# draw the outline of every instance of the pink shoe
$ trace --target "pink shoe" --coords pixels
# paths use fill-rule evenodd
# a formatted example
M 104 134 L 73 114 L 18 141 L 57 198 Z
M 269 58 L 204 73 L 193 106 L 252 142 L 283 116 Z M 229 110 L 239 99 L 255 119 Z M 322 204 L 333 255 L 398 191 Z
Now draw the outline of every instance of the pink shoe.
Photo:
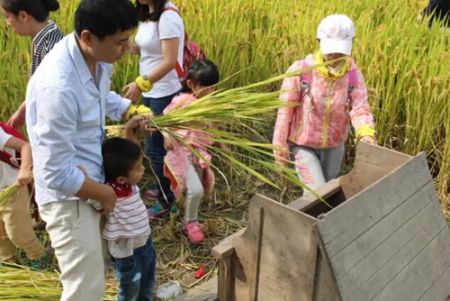
M 198 244 L 204 241 L 205 237 L 204 233 L 199 222 L 197 221 L 191 221 L 185 225 L 185 230 L 184 228 L 185 233 L 188 237 L 191 243 Z

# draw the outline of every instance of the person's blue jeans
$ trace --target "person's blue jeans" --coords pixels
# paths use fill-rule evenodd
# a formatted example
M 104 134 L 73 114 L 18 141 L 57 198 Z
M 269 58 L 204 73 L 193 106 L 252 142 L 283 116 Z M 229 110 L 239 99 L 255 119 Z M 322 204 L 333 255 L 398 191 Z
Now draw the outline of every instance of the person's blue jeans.
M 164 158 L 166 154 L 166 151 L 164 147 L 164 138 L 160 132 L 154 132 L 146 138 L 145 154 L 150 158 L 153 171 L 159 183 L 158 187 L 159 193 L 158 201 L 164 209 L 169 209 L 173 206 L 174 198 L 170 188 L 170 180 L 164 176 Z M 143 104 L 150 108 L 155 116 L 163 114 L 163 110 L 169 105 L 174 96 L 179 93 L 160 98 L 149 98 L 143 97 Z
M 153 288 L 155 283 L 156 263 L 156 252 L 150 236 L 145 246 L 135 249 L 132 256 L 123 258 L 112 258 L 114 265 L 117 278 L 119 282 L 118 301 L 153 301 Z

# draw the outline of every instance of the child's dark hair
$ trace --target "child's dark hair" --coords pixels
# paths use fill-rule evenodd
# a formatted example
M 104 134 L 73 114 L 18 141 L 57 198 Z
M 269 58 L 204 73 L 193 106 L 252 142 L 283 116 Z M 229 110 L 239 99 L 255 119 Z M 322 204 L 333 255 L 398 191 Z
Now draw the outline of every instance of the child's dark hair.
M 81 0 L 81 1 L 75 13 L 75 30 L 78 36 L 80 36 L 83 30 L 88 30 L 98 38 L 101 40 L 107 36 L 111 36 L 120 31 L 124 31 L 136 28 L 138 24 L 137 13 L 133 4 L 128 0 Z
M 154 22 L 159 21 L 159 20 L 161 16 L 164 11 L 165 3 L 166 5 L 167 0 L 155 0 L 154 2 L 155 8 L 153 12 L 149 14 L 149 9 L 148 5 L 140 4 L 137 0 L 136 3 L 136 7 L 138 14 L 139 21 L 144 22 L 148 21 L 152 21 Z
M 0 0 L 2 8 L 14 15 L 18 15 L 19 11 L 24 11 L 40 22 L 46 21 L 49 15 L 49 12 L 59 10 L 59 4 L 57 0 Z
M 105 175 L 106 180 L 115 180 L 119 177 L 127 177 L 134 164 L 141 158 L 142 154 L 141 147 L 132 141 L 128 139 L 117 137 L 106 140 L 103 144 L 102 149 L 103 163 Z
M 183 84 L 183 92 L 192 92 L 185 82 L 190 79 L 194 84 L 203 86 L 204 87 L 216 85 L 219 81 L 219 74 L 218 67 L 211 61 L 207 59 L 203 59 L 201 60 L 195 60 L 189 67 L 187 76 Z

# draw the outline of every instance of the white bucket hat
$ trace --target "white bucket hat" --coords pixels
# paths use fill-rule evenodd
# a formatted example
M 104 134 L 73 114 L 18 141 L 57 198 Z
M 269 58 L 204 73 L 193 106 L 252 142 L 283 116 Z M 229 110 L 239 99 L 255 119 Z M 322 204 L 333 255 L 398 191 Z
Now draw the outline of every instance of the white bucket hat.
M 317 37 L 320 41 L 320 48 L 323 54 L 340 53 L 340 54 L 351 55 L 352 46 L 352 42 L 355 35 L 355 29 L 353 21 L 345 15 L 335 14 L 326 17 L 321 21 L 318 27 L 317 32 Z

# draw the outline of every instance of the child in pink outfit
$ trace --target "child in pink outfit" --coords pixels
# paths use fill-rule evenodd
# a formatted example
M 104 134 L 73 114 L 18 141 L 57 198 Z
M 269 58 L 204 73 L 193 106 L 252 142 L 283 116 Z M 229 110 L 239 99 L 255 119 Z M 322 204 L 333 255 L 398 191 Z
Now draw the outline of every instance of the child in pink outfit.
M 293 71 L 319 65 L 315 69 L 306 72 L 301 75 L 287 78 L 283 81 L 280 98 L 283 101 L 296 103 L 279 109 L 273 136 L 273 144 L 277 147 L 274 151 L 277 163 L 282 166 L 286 165 L 290 158 L 294 161 L 296 171 L 300 178 L 310 189 L 314 190 L 339 174 L 344 152 L 344 145 L 348 135 L 350 122 L 355 130 L 357 140 L 375 144 L 374 136 L 375 134 L 373 117 L 367 99 L 368 95 L 363 76 L 350 55 L 355 31 L 353 21 L 344 15 L 331 15 L 322 20 L 318 27 L 317 36 L 320 43 L 320 50 L 293 64 L 288 71 Z
M 165 146 L 168 151 L 165 160 L 165 170 L 166 174 L 172 181 L 172 190 L 176 198 L 180 198 L 184 191 L 186 196 L 185 201 L 185 211 L 184 222 L 185 232 L 189 239 L 193 243 L 201 243 L 205 238 L 204 233 L 198 221 L 198 211 L 201 200 L 203 196 L 209 196 L 212 191 L 214 184 L 214 174 L 210 167 L 211 155 L 207 152 L 207 147 L 215 143 L 208 134 L 199 130 L 179 130 L 176 134 L 182 137 L 184 141 L 188 142 L 189 146 L 183 145 L 170 138 L 165 135 Z M 214 92 L 215 87 L 219 80 L 218 67 L 208 60 L 197 60 L 192 63 L 188 70 L 188 75 L 186 79 L 185 86 L 191 93 L 183 93 L 173 99 L 169 106 L 165 109 L 164 114 L 176 109 L 184 107 L 204 96 Z M 193 148 L 196 152 L 195 156 L 192 152 Z

